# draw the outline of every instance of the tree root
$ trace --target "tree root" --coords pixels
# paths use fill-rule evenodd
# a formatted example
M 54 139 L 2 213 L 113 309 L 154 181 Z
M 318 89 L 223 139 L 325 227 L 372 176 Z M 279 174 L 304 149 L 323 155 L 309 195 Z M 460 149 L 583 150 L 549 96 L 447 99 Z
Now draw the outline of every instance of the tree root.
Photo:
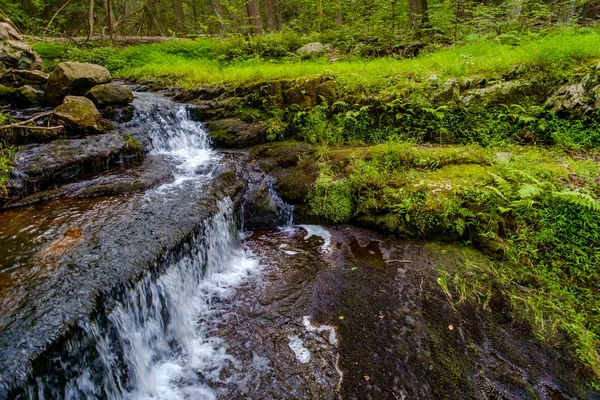
M 0 126 L 0 131 L 4 130 L 15 129 L 21 129 L 42 130 L 60 130 L 64 128 L 62 125 L 50 127 L 36 126 L 29 126 L 27 125 L 39 119 L 52 115 L 53 114 L 52 110 L 47 112 L 39 113 L 26 120 L 11 124 L 2 126 Z

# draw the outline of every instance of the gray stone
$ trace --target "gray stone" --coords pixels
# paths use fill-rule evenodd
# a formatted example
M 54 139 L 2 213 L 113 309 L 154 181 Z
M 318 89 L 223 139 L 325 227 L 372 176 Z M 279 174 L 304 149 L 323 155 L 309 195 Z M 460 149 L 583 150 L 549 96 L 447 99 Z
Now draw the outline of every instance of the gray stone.
M 123 106 L 132 102 L 134 97 L 133 92 L 123 85 L 109 84 L 104 84 L 93 87 L 86 95 L 86 97 L 93 101 L 96 106 L 103 108 L 110 106 L 119 105 Z
M 109 71 L 105 68 L 101 66 L 93 64 L 72 62 L 62 62 L 54 69 L 49 76 L 47 85 L 45 91 L 45 100 L 52 104 L 60 104 L 62 100 L 68 95 L 83 96 L 93 87 L 101 84 L 110 83 L 112 78 Z
M 456 101 L 460 99 L 460 85 L 455 78 L 449 78 L 445 83 L 443 88 L 434 96 L 433 101 L 439 102 L 444 101 L 444 102 L 451 101 Z
M 40 70 L 42 67 L 42 60 L 27 44 L 14 40 L 5 40 L 0 42 L 0 62 L 4 64 L 6 67 L 18 69 L 29 69 Z
M 7 22 L 0 22 L 0 40 L 23 40 L 23 37 L 17 29 L 11 24 Z
M 513 154 L 509 152 L 499 152 L 495 154 L 495 160 L 494 160 L 496 164 L 508 164 L 511 160 L 513 158 Z
M 322 43 L 316 42 L 312 42 L 314 43 L 310 43 L 303 46 L 297 50 L 297 54 L 304 57 L 316 56 L 321 54 L 325 51 L 325 47 Z
M 547 106 L 551 107 L 553 111 L 558 113 L 581 114 L 588 112 L 591 108 L 588 104 L 589 98 L 582 84 L 573 84 L 560 87 L 546 102 Z

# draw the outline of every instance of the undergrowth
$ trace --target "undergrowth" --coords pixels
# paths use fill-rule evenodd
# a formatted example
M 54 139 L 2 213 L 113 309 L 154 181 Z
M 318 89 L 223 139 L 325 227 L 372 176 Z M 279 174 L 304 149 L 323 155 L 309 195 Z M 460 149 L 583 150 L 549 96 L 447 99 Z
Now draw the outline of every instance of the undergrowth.
M 600 183 L 600 164 L 592 160 L 534 148 L 510 148 L 503 152 L 478 146 L 420 147 L 405 143 L 393 142 L 360 150 L 350 149 L 330 150 L 324 153 L 321 175 L 308 199 L 314 215 L 336 222 L 359 222 L 400 236 L 462 240 L 484 249 L 498 259 L 493 268 L 482 272 L 473 280 L 472 270 L 457 278 L 456 287 L 465 286 L 467 291 L 477 294 L 483 304 L 490 299 L 492 281 L 501 282 L 511 297 L 515 318 L 531 321 L 540 337 L 546 340 L 558 340 L 564 332 L 572 338 L 577 357 L 596 372 L 600 372 L 600 273 L 597 266 L 600 261 Z

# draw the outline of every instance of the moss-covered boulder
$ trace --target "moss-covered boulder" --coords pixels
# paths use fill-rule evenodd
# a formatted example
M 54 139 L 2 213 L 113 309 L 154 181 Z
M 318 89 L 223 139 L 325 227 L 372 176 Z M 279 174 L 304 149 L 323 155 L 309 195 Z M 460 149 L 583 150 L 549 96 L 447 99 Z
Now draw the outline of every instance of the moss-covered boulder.
M 16 94 L 16 89 L 12 87 L 3 85 L 0 85 L 0 104 L 4 105 L 11 104 L 11 103 L 14 99 Z
M 97 132 L 102 130 L 101 121 L 101 115 L 92 101 L 84 97 L 76 96 L 67 96 L 62 104 L 54 109 L 54 116 L 58 119 L 64 122 L 68 129 L 82 132 Z
M 110 106 L 124 106 L 132 102 L 134 97 L 133 92 L 125 86 L 113 84 L 109 83 L 110 84 L 102 84 L 94 87 L 87 92 L 86 97 L 93 101 L 96 106 L 100 108 L 104 108 Z
M 16 90 L 16 95 L 15 102 L 18 106 L 26 108 L 29 107 L 36 107 L 41 105 L 43 97 L 43 92 L 29 85 L 26 85 L 21 87 Z
M 478 106 L 508 104 L 518 104 L 524 100 L 529 96 L 534 95 L 536 90 L 531 83 L 522 81 L 510 81 L 499 83 L 488 87 L 470 90 L 461 96 L 461 100 L 465 105 L 474 106 Z
M 51 104 L 60 104 L 63 99 L 68 95 L 81 96 L 86 94 L 89 90 L 95 86 L 111 82 L 111 74 L 107 69 L 101 66 L 93 64 L 73 62 L 62 62 L 50 73 L 44 95 L 45 100 Z
M 212 121 L 207 124 L 210 136 L 213 142 L 217 147 L 228 148 L 244 148 L 259 144 L 264 140 L 265 124 L 261 123 L 248 123 L 236 118 L 229 118 L 220 120 Z

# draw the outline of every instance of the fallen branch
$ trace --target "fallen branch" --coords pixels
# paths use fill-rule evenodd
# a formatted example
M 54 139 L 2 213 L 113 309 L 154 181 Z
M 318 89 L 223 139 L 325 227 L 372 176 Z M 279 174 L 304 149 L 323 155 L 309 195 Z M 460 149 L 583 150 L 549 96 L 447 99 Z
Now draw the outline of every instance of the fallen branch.
M 22 129 L 45 130 L 53 130 L 62 129 L 62 126 L 51 127 L 31 126 L 27 126 L 27 124 L 31 123 L 41 118 L 49 116 L 54 113 L 50 110 L 49 112 L 45 112 L 37 114 L 26 120 L 11 124 L 2 126 L 0 126 L 0 130 L 17 129 Z
M 412 263 L 412 261 L 408 260 L 386 260 L 385 263 Z

